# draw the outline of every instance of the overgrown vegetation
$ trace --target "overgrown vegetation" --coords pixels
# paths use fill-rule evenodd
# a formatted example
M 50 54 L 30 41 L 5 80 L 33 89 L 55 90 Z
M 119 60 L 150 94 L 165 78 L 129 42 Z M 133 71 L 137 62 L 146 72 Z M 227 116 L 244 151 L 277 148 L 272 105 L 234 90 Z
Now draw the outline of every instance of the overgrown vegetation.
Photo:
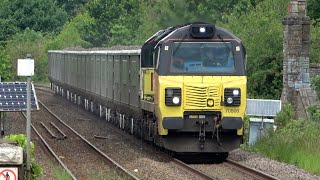
M 36 162 L 34 158 L 34 150 L 35 148 L 33 143 L 31 141 L 31 167 L 30 165 L 31 171 L 31 179 L 35 179 L 41 175 L 42 173 L 42 169 Z M 18 145 L 22 147 L 25 152 L 26 152 L 27 148 L 27 139 L 25 135 L 23 134 L 12 134 L 7 136 L 6 136 L 3 138 L 17 143 L 18 143 Z M 23 163 L 26 168 L 26 158 L 24 158 L 24 162 Z
M 8 79 L 11 79 L 11 75 L 12 75 L 10 71 L 11 69 L 11 62 L 10 58 L 5 51 L 3 47 L 2 49 L 0 46 L 0 61 L 1 59 L 0 68 L 0 81 Z
M 320 95 L 320 75 L 318 75 L 314 77 L 311 79 L 311 87 L 312 87 L 314 91 L 316 91 L 318 99 L 319 99 Z
M 247 49 L 248 63 L 247 61 L 248 77 L 248 92 L 250 97 L 255 98 L 274 98 L 279 99 L 282 88 L 282 61 L 283 57 L 282 44 L 283 31 L 282 18 L 286 15 L 287 11 L 288 0 L 280 0 L 276 1 L 270 0 L 265 0 L 260 3 L 254 8 L 247 12 L 243 12 L 243 14 L 239 16 L 231 15 L 226 17 L 228 20 L 227 27 L 242 39 Z
M 309 112 L 311 116 L 311 120 L 315 121 L 320 123 L 320 108 L 315 105 L 313 105 L 308 107 L 308 112 Z M 311 79 L 311 86 L 314 91 L 316 91 L 318 101 L 319 99 L 320 101 L 320 75 L 318 75 L 316 76 Z
M 65 26 L 63 30 L 48 43 L 48 45 L 47 49 L 54 50 L 62 49 L 70 47 L 76 47 L 78 46 L 86 48 L 91 46 L 93 45 L 89 42 L 84 40 L 83 35 L 83 31 L 81 34 L 81 31 L 85 29 L 88 26 L 93 23 L 93 17 L 92 19 L 88 13 L 89 12 L 83 12 L 79 14 L 79 15 L 72 19 Z
M 294 112 L 293 111 L 290 105 L 283 108 L 283 111 L 288 111 L 284 113 L 281 113 L 282 118 L 285 118 L 290 120 L 283 127 L 278 127 L 275 132 L 271 132 L 266 135 L 258 140 L 251 149 L 257 152 L 277 160 L 295 165 L 319 176 L 320 174 L 320 155 L 318 152 L 320 145 L 319 139 L 320 135 L 320 130 L 319 132 L 320 125 L 319 121 L 313 121 L 316 120 L 312 117 L 310 121 L 300 120 L 296 120 L 290 119 L 290 116 L 284 116 L 289 114 L 287 112 Z
M 293 107 L 289 104 L 285 104 L 280 112 L 276 115 L 275 122 L 277 126 L 276 132 L 271 131 L 265 136 L 259 139 L 250 149 L 267 156 L 280 161 L 296 165 L 301 168 L 305 169 L 310 172 L 320 176 L 320 155 L 319 153 L 320 143 L 319 139 L 320 135 L 320 109 L 315 106 L 310 106 L 308 109 L 310 116 L 309 120 L 297 120 L 293 119 L 294 112 Z M 320 76 L 318 76 L 312 80 L 312 86 L 316 91 L 320 89 Z
M 25 29 L 25 30 L 12 36 L 11 41 L 7 43 L 6 47 L 6 51 L 10 56 L 13 59 L 15 59 L 15 61 L 11 61 L 11 70 L 16 73 L 12 73 L 12 75 L 15 79 L 19 79 L 19 77 L 17 77 L 17 59 L 21 59 L 26 58 L 27 53 L 28 54 L 32 54 L 32 58 L 35 59 L 35 76 L 34 74 L 33 79 L 34 81 L 38 81 L 45 80 L 47 77 L 47 59 L 46 50 L 48 37 L 44 37 L 42 33 L 41 32 L 37 32 L 28 28 Z
M 67 172 L 62 168 L 58 168 L 54 170 L 54 176 L 56 180 L 72 180 L 72 177 L 67 173 L 69 172 Z
M 311 121 L 295 120 L 291 120 L 285 127 L 277 129 L 275 132 L 272 132 L 260 139 L 256 142 L 253 148 L 255 151 L 282 162 L 293 164 L 310 172 L 315 174 L 320 175 L 320 156 L 319 152 L 320 144 L 319 140 L 320 132 L 319 130 L 320 126 L 319 122 Z

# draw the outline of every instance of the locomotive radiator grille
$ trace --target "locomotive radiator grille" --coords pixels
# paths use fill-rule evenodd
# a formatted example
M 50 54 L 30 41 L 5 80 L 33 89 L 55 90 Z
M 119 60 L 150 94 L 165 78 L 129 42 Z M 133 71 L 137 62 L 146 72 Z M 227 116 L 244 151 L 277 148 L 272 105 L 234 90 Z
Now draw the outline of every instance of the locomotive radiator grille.
M 184 109 L 215 109 L 220 108 L 221 95 L 220 94 L 220 87 L 218 86 L 195 86 L 185 85 L 184 88 L 185 99 L 184 102 Z M 213 107 L 208 107 L 207 102 L 208 104 L 208 99 L 210 99 L 214 100 L 214 104 Z

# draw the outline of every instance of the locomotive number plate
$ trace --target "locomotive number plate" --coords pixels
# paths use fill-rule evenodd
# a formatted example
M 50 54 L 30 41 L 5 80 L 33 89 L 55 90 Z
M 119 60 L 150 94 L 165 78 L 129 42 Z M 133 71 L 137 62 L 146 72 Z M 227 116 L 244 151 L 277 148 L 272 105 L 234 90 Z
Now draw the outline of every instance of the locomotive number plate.
M 226 109 L 226 112 L 229 113 L 239 113 L 239 109 Z

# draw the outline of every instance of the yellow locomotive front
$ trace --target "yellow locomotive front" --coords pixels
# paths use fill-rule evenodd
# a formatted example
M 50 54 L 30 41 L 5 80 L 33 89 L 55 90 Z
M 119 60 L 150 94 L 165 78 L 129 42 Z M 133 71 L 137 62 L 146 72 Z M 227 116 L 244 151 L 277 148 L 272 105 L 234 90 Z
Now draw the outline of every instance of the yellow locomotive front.
M 179 27 L 161 38 L 155 47 L 154 52 L 153 93 L 155 114 L 157 125 L 159 144 L 169 150 L 180 153 L 213 153 L 228 152 L 238 147 L 242 141 L 243 133 L 243 122 L 246 106 L 246 93 L 245 50 L 240 40 L 224 29 L 207 24 L 190 24 L 190 25 Z

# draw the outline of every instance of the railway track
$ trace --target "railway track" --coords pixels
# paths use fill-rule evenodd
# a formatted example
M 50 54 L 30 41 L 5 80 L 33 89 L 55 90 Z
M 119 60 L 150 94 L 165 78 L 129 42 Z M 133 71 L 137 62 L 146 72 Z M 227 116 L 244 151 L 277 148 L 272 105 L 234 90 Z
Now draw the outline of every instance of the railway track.
M 279 179 L 273 176 L 267 174 L 258 170 L 248 167 L 235 161 L 229 160 L 227 159 L 225 163 L 229 164 L 229 165 L 233 166 L 240 171 L 244 172 L 249 175 L 250 175 L 256 179 L 265 180 L 279 180 Z
M 278 179 L 276 178 L 268 175 L 262 172 L 243 166 L 242 165 L 232 161 L 228 160 L 226 162 L 222 163 L 224 167 L 221 168 L 228 169 L 230 170 L 228 171 L 238 171 L 234 173 L 238 177 L 249 177 L 248 179 Z M 228 178 L 228 175 L 224 176 L 221 176 L 217 174 L 216 175 L 208 173 L 209 170 L 204 172 L 200 169 L 199 168 L 195 168 L 193 165 L 189 165 L 178 160 L 173 158 L 170 162 L 183 171 L 188 172 L 186 173 L 190 174 L 198 179 L 223 179 Z M 47 88 L 40 88 L 39 90 L 52 94 L 52 92 L 47 90 Z M 212 164 L 206 164 L 207 168 L 207 169 L 211 169 Z M 220 164 L 215 164 L 215 166 L 220 166 Z
M 200 179 L 209 180 L 215 179 L 217 178 L 213 178 L 204 173 L 200 171 L 177 159 L 173 158 L 172 161 L 175 165 L 179 167 L 185 171 L 189 172 L 189 173 L 194 175 L 200 178 Z
M 232 178 L 241 179 L 249 179 L 270 180 L 279 180 L 279 179 L 275 177 L 254 169 L 246 166 L 234 161 L 230 160 L 225 160 L 227 161 L 221 164 L 204 164 L 200 166 L 208 166 L 204 169 L 201 169 L 196 167 L 196 165 L 189 165 L 177 159 L 173 158 L 172 163 L 189 173 L 194 175 L 195 176 L 205 180 L 222 179 L 223 179 L 229 176 L 225 174 L 222 176 L 218 174 L 212 173 L 208 173 L 208 171 L 215 171 L 218 165 L 219 166 L 227 172 L 232 172 L 232 177 L 230 173 L 229 175 L 231 176 L 227 179 L 234 179 Z M 207 169 L 209 170 L 204 170 Z M 202 172 L 205 171 L 207 172 Z
M 98 176 L 110 176 L 115 178 L 113 179 L 139 179 L 128 171 L 115 161 L 106 155 L 60 119 L 52 112 L 39 100 L 41 111 L 32 113 L 33 123 L 32 127 L 49 150 L 61 165 L 70 175 L 74 179 L 89 179 Z
M 60 159 L 53 149 L 50 146 L 45 139 L 33 125 L 31 123 L 31 127 L 32 129 L 39 138 L 42 144 L 42 146 L 46 148 L 50 153 L 55 161 L 57 161 L 60 166 L 67 172 L 72 179 L 76 179 L 76 178 L 73 174 L 67 167 Z M 21 113 L 25 119 L 27 119 L 26 115 L 22 112 Z

